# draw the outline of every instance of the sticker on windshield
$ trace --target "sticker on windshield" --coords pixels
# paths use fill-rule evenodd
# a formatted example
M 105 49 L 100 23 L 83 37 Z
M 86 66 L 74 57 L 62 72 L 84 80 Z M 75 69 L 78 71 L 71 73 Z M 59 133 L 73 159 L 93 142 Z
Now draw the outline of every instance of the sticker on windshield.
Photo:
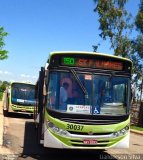
M 85 80 L 92 80 L 92 75 L 85 75 Z
M 90 109 L 92 108 L 88 105 L 74 105 L 68 104 L 67 107 L 67 112 L 74 113 L 79 113 L 86 114 L 90 114 Z
M 95 107 L 93 113 L 96 114 L 100 114 L 100 110 L 99 107 Z

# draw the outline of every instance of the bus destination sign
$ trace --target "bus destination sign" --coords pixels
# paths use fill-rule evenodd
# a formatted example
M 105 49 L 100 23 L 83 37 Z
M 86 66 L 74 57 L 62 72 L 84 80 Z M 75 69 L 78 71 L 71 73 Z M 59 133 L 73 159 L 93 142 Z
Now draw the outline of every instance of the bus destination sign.
M 99 59 L 89 59 L 83 58 L 67 57 L 62 57 L 61 61 L 61 65 L 67 66 L 78 67 L 96 68 L 101 69 L 105 69 L 116 70 L 120 71 L 123 70 L 123 64 L 122 62 L 114 61 Z

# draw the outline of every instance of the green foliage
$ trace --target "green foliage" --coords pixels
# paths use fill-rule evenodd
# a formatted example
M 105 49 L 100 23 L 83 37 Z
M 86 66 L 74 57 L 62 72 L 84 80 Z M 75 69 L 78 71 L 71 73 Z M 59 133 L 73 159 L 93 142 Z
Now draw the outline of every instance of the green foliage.
M 136 17 L 135 24 L 138 30 L 142 33 L 143 33 L 143 0 L 141 0 L 140 3 L 139 9 L 138 13 Z
M 143 128 L 135 126 L 131 126 L 131 130 L 132 129 L 140 131 L 143 131 Z
M 6 81 L 3 81 L 3 83 L 0 79 L 0 102 L 2 100 L 3 94 L 3 93 L 6 89 L 6 88 L 10 83 Z
M 135 47 L 134 45 L 135 52 L 137 52 L 139 54 L 140 58 L 143 58 L 143 34 L 139 34 L 141 35 L 138 35 L 135 42 Z
M 133 46 L 134 51 L 136 54 L 136 58 L 137 56 L 136 60 L 138 58 L 138 63 L 136 65 L 135 73 L 136 77 L 135 75 L 135 80 L 136 86 L 138 90 L 140 93 L 140 101 L 141 103 L 143 88 L 143 0 L 140 0 L 140 4 L 138 12 L 136 16 L 135 21 L 136 28 L 139 32 L 139 33 L 134 41 Z
M 8 51 L 4 50 L 3 51 L 4 44 L 5 46 L 4 40 L 4 36 L 5 38 L 8 34 L 9 33 L 5 32 L 3 27 L 0 27 L 0 60 L 2 60 L 8 58 Z
M 0 92 L 4 92 L 6 88 L 6 85 L 4 84 L 3 83 L 0 87 Z
M 135 20 L 135 23 L 136 27 L 140 34 L 138 35 L 135 41 L 135 50 L 139 55 L 142 59 L 143 57 L 143 0 L 141 0 L 139 10 Z
M 132 46 L 130 39 L 128 38 L 130 33 L 131 33 L 133 26 L 133 25 L 129 23 L 129 22 L 131 18 L 131 14 L 127 14 L 129 13 L 125 10 L 125 7 L 124 7 L 127 1 L 128 0 L 94 0 L 94 1 L 96 5 L 96 8 L 93 10 L 98 13 L 99 17 L 99 19 L 98 20 L 100 25 L 99 28 L 101 31 L 102 32 L 98 35 L 104 40 L 109 39 L 111 43 L 111 48 L 114 49 L 114 53 L 115 55 L 119 55 L 123 57 L 128 57 L 128 53 L 131 52 L 131 44 Z
M 9 84 L 9 82 L 5 81 L 4 80 L 0 86 L 0 92 L 4 92 L 6 88 Z
M 3 92 L 0 92 L 0 101 L 1 101 L 3 96 Z
M 133 83 L 136 90 L 140 91 L 140 102 L 143 90 L 143 0 L 140 0 L 140 4 L 139 9 L 137 15 L 133 24 L 130 23 L 131 18 L 132 18 L 131 14 L 127 12 L 125 8 L 125 4 L 126 4 L 128 0 L 94 0 L 96 6 L 94 10 L 99 16 L 99 20 L 98 18 L 99 24 L 100 33 L 99 36 L 104 40 L 109 40 L 110 42 L 110 46 L 114 51 L 114 55 L 130 58 L 133 62 L 133 71 L 134 75 L 133 78 Z M 139 35 L 135 38 L 131 39 L 130 35 L 134 26 L 136 26 L 137 31 L 139 31 Z M 98 46 L 99 45 L 94 45 L 92 49 L 97 50 Z

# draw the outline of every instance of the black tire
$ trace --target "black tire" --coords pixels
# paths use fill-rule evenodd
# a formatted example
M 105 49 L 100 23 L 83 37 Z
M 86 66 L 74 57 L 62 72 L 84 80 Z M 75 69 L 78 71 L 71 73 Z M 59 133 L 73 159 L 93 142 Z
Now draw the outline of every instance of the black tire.
M 8 110 L 3 110 L 3 113 L 5 117 L 8 117 L 9 113 L 8 114 Z
M 40 143 L 41 138 L 42 134 L 41 136 L 42 130 L 41 132 L 41 127 L 39 127 L 39 124 L 36 131 L 37 135 L 37 142 L 39 146 L 43 147 L 43 144 Z
M 8 103 L 9 105 L 9 103 L 7 99 L 6 100 L 6 105 L 5 103 L 6 107 L 6 110 L 3 110 L 3 113 L 5 117 L 8 117 L 9 113 Z

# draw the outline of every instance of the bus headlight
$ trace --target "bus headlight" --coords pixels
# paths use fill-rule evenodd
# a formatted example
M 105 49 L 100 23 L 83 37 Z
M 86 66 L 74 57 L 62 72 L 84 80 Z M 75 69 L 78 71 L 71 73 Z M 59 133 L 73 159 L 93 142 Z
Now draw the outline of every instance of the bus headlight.
M 128 125 L 122 129 L 121 130 L 114 133 L 113 134 L 114 137 L 117 137 L 125 135 L 128 131 L 129 129 L 129 125 Z
M 50 128 L 53 132 L 62 136 L 68 136 L 68 132 L 67 131 L 60 128 L 56 126 L 51 122 L 48 121 L 47 124 L 48 128 Z

